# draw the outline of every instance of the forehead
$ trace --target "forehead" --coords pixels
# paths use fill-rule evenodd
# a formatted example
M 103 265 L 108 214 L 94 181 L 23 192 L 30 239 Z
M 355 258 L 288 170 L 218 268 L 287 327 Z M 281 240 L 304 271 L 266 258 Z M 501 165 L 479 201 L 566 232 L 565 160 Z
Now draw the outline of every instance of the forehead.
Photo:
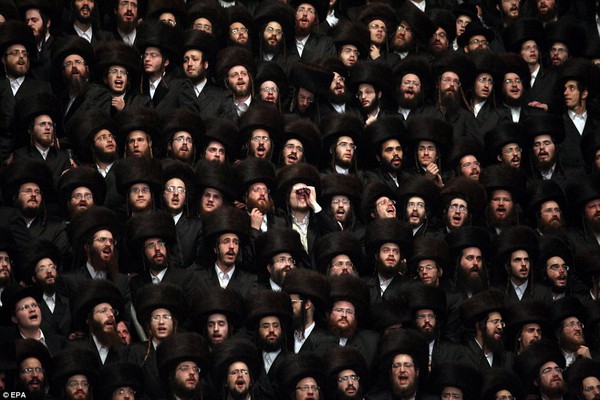
M 274 81 L 268 80 L 266 81 L 264 81 L 260 86 L 261 88 L 269 86 L 269 87 L 273 86 L 277 87 L 277 85 Z
M 9 46 L 7 50 L 9 51 L 16 50 L 26 50 L 26 48 L 21 44 L 14 44 L 10 46 Z
M 358 85 L 358 89 L 359 91 L 370 90 L 375 90 L 374 86 L 371 84 L 365 83 Z
M 32 357 L 28 357 L 21 362 L 20 366 L 22 366 L 26 365 L 30 367 L 41 367 L 41 363 L 38 358 Z
M 466 207 L 467 203 L 464 199 L 460 198 L 455 198 L 450 201 L 451 206 L 452 204 L 465 205 Z
M 211 314 L 208 318 L 208 322 L 220 322 L 222 321 L 227 322 L 227 318 L 226 315 L 217 313 L 215 314 Z
M 549 140 L 552 141 L 552 137 L 550 135 L 546 134 L 541 134 L 543 135 L 539 135 L 535 136 L 533 141 L 536 142 Z
M 249 190 L 251 190 L 255 188 L 262 188 L 266 187 L 266 184 L 262 182 L 257 182 L 253 184 L 249 187 Z
M 128 138 L 131 139 L 144 139 L 148 138 L 148 136 L 145 132 L 140 130 L 136 130 L 129 133 Z
M 549 368 L 554 368 L 559 366 L 554 361 L 550 361 L 545 363 L 540 367 L 539 372 L 540 370 L 540 372 L 546 368 L 551 367 Z
M 35 189 L 39 189 L 39 185 L 33 182 L 28 182 L 23 184 L 19 187 L 22 189 L 30 188 Z
M 449 71 L 445 71 L 441 76 L 442 79 L 445 78 L 459 79 L 459 77 L 455 72 Z
M 342 261 L 350 261 L 350 257 L 345 254 L 340 254 L 336 256 L 332 259 L 333 262 Z
M 270 136 L 269 132 L 263 129 L 256 129 L 252 131 L 251 136 L 251 137 L 264 136 Z
M 519 75 L 513 72 L 506 72 L 504 76 L 505 79 L 509 79 L 513 80 L 520 77 Z
M 178 178 L 172 178 L 166 182 L 165 186 L 180 186 L 185 188 L 185 186 L 186 186 L 184 181 Z
M 499 197 L 507 197 L 512 200 L 512 196 L 510 192 L 506 190 L 496 190 L 492 192 L 492 198 Z
M 237 28 L 244 27 L 246 26 L 242 23 L 238 21 L 236 21 L 232 23 L 231 22 L 230 26 L 232 29 Z
M 17 308 L 20 304 L 28 304 L 34 302 L 38 302 L 33 297 L 29 296 L 27 297 L 25 297 L 16 302 L 16 303 Z
M 345 301 L 337 301 L 334 303 L 332 308 L 346 308 L 354 310 L 355 307 L 354 306 L 351 302 Z
M 41 18 L 41 14 L 38 8 L 28 8 L 25 14 L 26 18 L 33 18 L 38 17 L 36 18 Z
M 222 194 L 219 190 L 212 188 L 206 188 L 203 192 L 203 194 L 218 195 L 222 195 Z
M 381 245 L 380 249 L 386 248 L 399 249 L 399 245 L 395 244 L 397 243 L 388 242 Z
M 248 73 L 246 67 L 239 65 L 232 67 L 228 72 L 229 74 L 242 73 L 240 72 Z
M 219 240 L 223 241 L 224 240 L 228 240 L 226 239 L 232 240 L 239 239 L 237 235 L 233 233 L 228 233 L 221 235 L 219 238 Z
M 243 362 L 237 361 L 235 362 L 234 362 L 229 366 L 228 371 L 231 371 L 237 369 L 244 369 L 248 370 L 249 369 L 247 364 Z
M 274 21 L 270 21 L 266 26 L 267 27 L 271 27 L 277 29 L 282 29 L 282 27 L 278 22 Z
M 146 188 L 149 189 L 149 185 L 144 183 L 137 183 L 131 186 L 132 189 L 140 189 L 142 190 Z
M 149 238 L 144 241 L 144 243 L 145 245 L 150 243 L 153 242 L 159 241 L 162 239 L 155 237 L 151 237 L 153 238 Z
M 224 145 L 220 142 L 212 140 L 212 141 L 209 142 L 207 146 L 208 147 L 224 148 Z
M 68 55 L 64 60 L 65 62 L 70 61 L 78 61 L 76 60 L 84 61 L 83 57 L 78 54 L 70 54 L 72 55 Z
M 96 305 L 93 310 L 94 312 L 103 308 L 108 307 L 112 307 L 111 304 L 104 302 Z
M 352 143 L 353 143 L 353 139 L 351 137 L 347 136 L 340 136 L 339 138 L 338 136 L 337 143 L 345 142 Z
M 296 9 L 297 10 L 302 7 L 306 9 L 309 8 L 315 8 L 311 3 L 303 2 L 305 3 L 300 3 Z
M 103 237 L 105 237 L 112 238 L 113 236 L 111 232 L 107 230 L 99 230 L 94 234 L 94 238 Z
M 393 363 L 406 362 L 413 363 L 413 359 L 410 355 L 406 354 L 397 354 L 393 359 Z
M 279 323 L 280 321 L 278 317 L 274 316 L 268 316 L 261 318 L 259 321 L 259 325 L 265 323 Z
M 466 247 L 468 248 L 464 248 L 462 252 L 463 256 L 467 256 L 472 255 L 477 256 L 481 256 L 481 254 L 482 254 L 480 249 L 476 247 Z

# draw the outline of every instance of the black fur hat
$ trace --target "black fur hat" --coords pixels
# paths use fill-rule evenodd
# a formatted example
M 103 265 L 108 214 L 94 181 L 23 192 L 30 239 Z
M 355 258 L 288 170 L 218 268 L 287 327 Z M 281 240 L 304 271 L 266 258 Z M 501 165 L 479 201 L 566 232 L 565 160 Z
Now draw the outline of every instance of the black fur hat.
M 158 200 L 158 195 L 162 190 L 162 165 L 158 159 L 142 157 L 131 157 L 120 160 L 115 166 L 115 172 L 116 186 L 119 193 L 123 196 L 127 196 L 132 185 L 142 183 L 147 184 L 152 192 L 156 203 Z
M 326 94 L 335 75 L 330 71 L 319 65 L 299 60 L 291 64 L 289 75 L 289 84 L 298 88 L 303 88 L 316 95 L 317 96 Z
M 315 243 L 314 252 L 316 262 L 319 270 L 326 275 L 332 259 L 341 254 L 348 256 L 354 265 L 354 269 L 360 271 L 362 262 L 362 252 L 360 242 L 358 238 L 353 233 L 345 231 L 338 231 L 329 233 L 320 237 Z
M 85 211 L 75 216 L 69 225 L 68 233 L 71 245 L 75 252 L 79 252 L 83 250 L 83 246 L 90 241 L 95 233 L 101 230 L 106 230 L 110 231 L 114 238 L 118 238 L 120 231 L 120 224 L 115 214 L 108 208 L 101 206 L 94 206 L 89 208 Z
M 107 363 L 99 371 L 98 387 L 96 389 L 95 396 L 100 399 L 107 399 L 112 398 L 114 391 L 120 388 L 128 387 L 134 390 L 136 395 L 141 395 L 144 390 L 144 373 L 141 367 L 135 364 L 127 362 L 119 362 L 115 363 Z
M 7 206 L 13 206 L 15 195 L 16 197 L 22 184 L 29 183 L 34 183 L 38 185 L 45 199 L 51 198 L 54 193 L 52 186 L 53 179 L 51 170 L 45 162 L 27 159 L 24 159 L 13 162 L 5 167 L 0 177 L 0 185 L 2 189 L 3 200 Z
M 33 55 L 37 51 L 35 43 L 35 40 L 32 29 L 26 24 L 20 21 L 7 19 L 5 23 L 0 26 L 0 51 L 4 54 L 9 47 L 16 44 L 19 44 L 25 47 L 29 54 Z
M 160 343 L 156 351 L 156 355 L 158 370 L 161 381 L 167 388 L 169 384 L 169 377 L 180 362 L 189 361 L 195 362 L 200 369 L 200 376 L 205 376 L 210 368 L 208 348 L 206 341 L 199 333 L 182 333 L 171 335 Z
M 212 354 L 212 363 L 213 381 L 216 387 L 220 387 L 226 383 L 229 367 L 236 362 L 241 362 L 246 364 L 252 382 L 257 382 L 263 368 L 262 362 L 262 358 L 254 343 L 247 339 L 243 338 L 233 338 L 224 342 L 223 345 Z
M 416 37 L 421 43 L 426 44 L 433 34 L 437 29 L 433 21 L 422 11 L 410 2 L 403 2 L 400 6 L 396 6 L 398 19 L 398 23 L 404 21 L 410 25 Z M 393 30 L 398 27 L 397 26 L 388 26 L 388 32 Z
M 286 141 L 290 139 L 296 139 L 302 143 L 304 150 L 304 157 L 307 163 L 315 165 L 318 161 L 320 157 L 321 142 L 321 138 L 318 126 L 309 119 L 307 118 L 286 118 L 285 130 L 284 137 L 281 144 L 283 146 Z
M 503 42 L 508 52 L 519 54 L 521 50 L 521 45 L 525 42 L 531 40 L 535 41 L 540 48 L 544 48 L 546 44 L 544 27 L 542 23 L 539 19 L 531 18 L 521 18 L 511 25 L 511 29 L 505 29 L 503 33 Z
M 468 400 L 477 400 L 479 397 L 479 390 L 482 378 L 479 370 L 470 365 L 458 363 L 445 362 L 437 364 L 433 367 L 430 376 L 430 381 L 433 387 L 433 393 L 441 396 L 444 388 L 449 387 L 457 388 L 461 390 L 463 399 Z
M 489 164 L 495 164 L 499 162 L 497 157 L 501 155 L 502 149 L 506 144 L 515 143 L 520 147 L 524 149 L 526 141 L 526 135 L 521 124 L 510 122 L 502 122 L 492 129 L 485 133 L 484 138 L 485 148 L 487 155 L 487 160 Z
M 253 331 L 257 328 L 258 324 L 263 317 L 273 316 L 279 318 L 281 324 L 286 326 L 284 329 L 291 327 L 293 314 L 290 297 L 286 292 L 275 292 L 271 290 L 263 290 L 256 293 L 248 299 L 246 306 L 246 316 L 245 325 L 248 330 Z
M 384 219 L 377 219 L 369 223 L 366 228 L 365 237 L 365 246 L 368 256 L 370 255 L 371 257 L 379 251 L 380 246 L 388 242 L 397 244 L 400 248 L 401 258 L 409 258 L 412 247 L 412 231 L 408 224 L 393 218 L 388 218 Z
M 18 272 L 21 276 L 19 277 L 28 285 L 34 285 L 35 283 L 32 279 L 36 272 L 36 266 L 38 262 L 48 257 L 57 267 L 58 270 L 62 264 L 62 258 L 59 250 L 54 243 L 43 239 L 39 239 L 33 241 L 22 247 L 19 257 L 17 258 Z
M 142 252 L 144 247 L 145 240 L 152 238 L 158 238 L 165 241 L 170 249 L 177 241 L 177 235 L 173 218 L 170 214 L 162 210 L 153 210 L 141 214 L 133 215 L 127 223 L 128 240 L 128 245 L 131 250 L 137 252 Z
M 260 158 L 252 157 L 243 160 L 233 168 L 239 186 L 240 194 L 248 192 L 249 187 L 256 183 L 263 183 L 270 191 L 274 191 L 276 182 L 275 171 L 273 165 L 270 161 Z
M 79 187 L 86 187 L 91 191 L 95 205 L 102 205 L 104 202 L 107 190 L 105 180 L 95 167 L 81 166 L 77 168 L 71 168 L 62 174 L 58 182 L 58 194 L 60 204 L 64 205 L 70 200 L 73 190 Z
M 203 234 L 205 242 L 210 248 L 214 247 L 216 241 L 222 234 L 233 233 L 237 235 L 240 241 L 244 242 L 249 238 L 250 232 L 250 220 L 247 213 L 233 206 L 225 205 L 207 215 L 203 220 Z
M 223 85 L 226 85 L 229 70 L 236 66 L 241 66 L 245 67 L 250 77 L 254 78 L 256 74 L 256 65 L 251 51 L 244 47 L 238 46 L 230 46 L 219 51 L 217 55 L 217 60 L 215 68 L 217 81 Z
M 315 271 L 302 268 L 296 268 L 288 272 L 284 281 L 282 289 L 289 294 L 296 294 L 304 296 L 311 300 L 315 305 L 316 309 L 320 312 L 325 312 L 327 301 L 330 291 L 330 283 L 326 277 Z
M 223 164 L 202 159 L 196 165 L 196 174 L 197 178 L 196 182 L 200 195 L 207 188 L 212 188 L 221 192 L 227 202 L 233 201 L 239 194 L 237 191 L 237 186 L 231 184 L 234 178 L 234 174 L 232 168 L 227 164 Z
M 183 41 L 183 34 L 180 29 L 156 20 L 146 20 L 139 25 L 137 32 L 137 47 L 142 54 L 148 47 L 156 47 L 160 49 L 163 54 L 163 58 L 168 58 L 171 66 L 179 65 L 182 52 L 181 45 Z
M 300 240 L 300 235 L 294 230 L 290 228 L 276 227 L 270 229 L 265 233 L 261 234 L 256 240 L 255 244 L 257 259 L 257 266 L 261 271 L 266 270 L 266 266 L 272 263 L 272 258 L 276 255 L 282 253 L 288 253 L 298 262 L 305 262 L 308 257 L 304 249 Z
M 149 284 L 142 287 L 137 294 L 135 304 L 136 315 L 141 325 L 144 329 L 149 324 L 152 313 L 159 308 L 163 308 L 169 311 L 174 319 L 175 319 L 181 327 L 186 317 L 186 301 L 184 293 L 180 286 L 168 282 L 164 282 L 159 285 Z
M 77 375 L 84 375 L 87 379 L 92 389 L 93 389 L 98 381 L 98 372 L 100 368 L 99 358 L 97 354 L 86 348 L 68 348 L 61 351 L 53 357 L 54 365 L 53 372 L 50 377 L 50 394 L 56 397 L 60 397 L 64 393 L 66 384 L 70 377 Z
M 358 59 L 365 59 L 369 56 L 370 40 L 370 35 L 369 31 L 365 25 L 357 22 L 341 21 L 336 26 L 331 29 L 330 35 L 332 37 L 337 50 L 339 52 L 344 45 L 352 45 L 356 47 L 359 53 Z
M 482 318 L 493 312 L 503 312 L 505 308 L 503 293 L 495 290 L 487 290 L 476 294 L 462 303 L 460 307 L 460 318 L 464 326 L 471 328 Z
M 119 316 L 123 314 L 124 308 L 124 302 L 118 288 L 109 280 L 85 280 L 79 287 L 76 293 L 73 293 L 72 316 L 72 327 L 73 331 L 87 331 L 90 329 L 87 325 L 88 318 L 94 307 L 102 303 L 107 303 L 119 313 L 115 316 L 115 321 L 120 321 Z M 116 325 L 113 327 L 116 329 Z

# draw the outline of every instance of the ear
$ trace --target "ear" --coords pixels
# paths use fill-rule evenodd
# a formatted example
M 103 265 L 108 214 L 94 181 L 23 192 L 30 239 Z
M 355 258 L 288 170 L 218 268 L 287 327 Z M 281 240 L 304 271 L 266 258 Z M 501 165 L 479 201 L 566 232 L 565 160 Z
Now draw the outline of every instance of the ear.
M 583 99 L 587 99 L 588 95 L 589 94 L 587 89 L 584 89 L 581 93 L 581 97 L 582 101 Z
M 380 91 L 378 92 L 377 93 L 377 98 L 380 99 L 381 99 L 382 95 L 382 92 Z
M 17 317 L 13 315 L 12 317 L 11 315 L 11 319 L 12 323 L 16 325 L 18 322 L 17 318 L 15 318 Z
M 502 159 L 500 155 L 497 155 L 497 160 L 500 162 L 502 162 Z
M 203 63 L 205 71 L 206 70 L 208 70 L 209 65 L 208 61 L 204 61 Z
M 268 264 L 267 267 L 267 269 L 269 273 L 273 273 L 273 266 L 272 264 Z
M 169 59 L 165 59 L 163 62 L 163 66 L 166 68 L 170 65 L 170 61 Z

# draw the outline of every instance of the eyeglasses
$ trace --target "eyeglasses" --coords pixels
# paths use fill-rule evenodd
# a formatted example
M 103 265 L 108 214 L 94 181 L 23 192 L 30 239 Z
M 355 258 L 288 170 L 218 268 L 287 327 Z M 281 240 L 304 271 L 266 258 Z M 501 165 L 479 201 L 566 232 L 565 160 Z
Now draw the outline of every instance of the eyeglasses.
M 449 210 L 454 211 L 459 211 L 463 213 L 467 212 L 468 211 L 467 207 L 463 205 L 453 204 L 449 206 Z
M 320 386 L 314 385 L 304 385 L 302 386 L 297 386 L 296 389 L 297 390 L 304 392 L 306 392 L 310 390 L 314 392 L 320 390 Z
M 424 272 L 425 270 L 430 271 L 437 267 L 431 264 L 429 264 L 422 266 L 418 266 L 417 271 L 420 272 Z
M 500 325 L 503 329 L 506 325 L 505 322 L 503 320 L 499 319 L 495 319 L 486 321 L 494 325 Z
M 445 77 L 441 79 L 442 84 L 443 83 L 448 84 L 452 83 L 458 87 L 462 86 L 461 85 L 461 83 L 459 79 L 454 79 L 449 77 Z
M 397 31 L 403 32 L 401 31 L 403 31 L 407 33 L 412 33 L 412 29 L 409 26 L 401 24 L 397 26 Z
M 447 33 L 445 32 L 440 32 L 438 33 L 434 33 L 433 36 L 439 37 L 441 39 L 446 39 L 447 37 Z
M 413 80 L 406 80 L 402 82 L 402 85 L 406 86 L 410 86 L 411 85 L 415 87 L 420 87 L 421 85 L 421 83 Z
M 145 194 L 146 194 L 150 193 L 150 189 L 148 187 L 138 188 L 140 187 L 135 187 L 130 189 L 130 193 L 136 194 L 136 195 L 140 193 Z
M 246 34 L 248 33 L 248 29 L 246 28 L 233 28 L 235 29 L 231 29 L 230 32 L 231 34 L 235 34 L 234 35 L 239 33 Z
M 64 63 L 63 62 L 63 67 L 68 68 L 72 68 L 73 66 L 78 67 L 85 66 L 86 64 L 87 63 L 83 60 L 76 60 L 74 61 L 68 61 Z
M 568 265 L 565 265 L 553 264 L 547 267 L 547 268 L 555 272 L 561 270 L 559 269 L 564 269 L 566 273 L 567 272 L 568 272 L 570 268 Z
M 105 315 L 109 313 L 116 317 L 119 315 L 119 311 L 115 309 L 108 307 L 103 307 L 102 309 L 95 311 L 95 314 L 98 314 Z
M 115 239 L 106 237 L 100 237 L 95 239 L 92 241 L 100 243 L 101 245 L 110 244 L 108 245 L 116 246 L 117 242 Z
M 341 142 L 336 145 L 345 149 L 348 148 L 354 150 L 358 147 L 355 144 L 346 142 Z
M 39 307 L 37 303 L 29 303 L 31 304 L 26 304 L 16 308 L 17 311 L 27 311 L 31 309 L 34 310 L 38 308 Z
M 360 377 L 356 375 L 347 375 L 340 377 L 336 380 L 339 382 L 344 382 L 344 383 L 348 381 L 354 382 L 358 382 L 360 379 Z
M 284 33 L 283 32 L 281 29 L 276 29 L 270 26 L 266 28 L 266 31 L 271 34 L 274 33 L 278 36 L 280 36 Z
M 504 82 L 505 85 L 520 84 L 522 83 L 522 80 L 520 78 L 517 78 L 513 79 L 505 79 Z
M 346 78 L 342 76 L 338 75 L 336 76 L 334 76 L 333 81 L 338 82 L 345 82 Z
M 482 39 L 473 39 L 469 41 L 469 44 L 473 44 L 476 45 L 480 44 L 483 45 L 487 45 L 489 44 L 488 40 Z
M 41 266 L 36 270 L 39 272 L 43 272 L 41 273 L 48 271 L 48 270 L 52 270 L 56 271 L 57 270 L 57 266 L 53 264 L 50 264 Z
M 252 192 L 256 194 L 262 193 L 267 194 L 269 194 L 271 190 L 265 187 L 254 187 L 250 189 L 248 189 Z
M 353 55 L 357 57 L 360 56 L 360 52 L 358 50 L 354 50 L 349 48 L 346 48 L 341 51 L 341 55 L 342 54 L 349 56 L 347 55 Z
M 422 152 L 426 151 L 431 152 L 436 150 L 436 146 L 432 145 L 427 145 L 429 146 L 418 146 L 417 150 L 420 152 Z
M 0 257 L 0 263 L 8 263 L 10 264 L 12 260 L 8 257 Z
M 333 205 L 346 205 L 350 204 L 350 200 L 348 199 L 335 199 L 331 201 L 332 206 Z
M 425 207 L 425 203 L 423 202 L 408 202 L 407 204 L 407 208 L 409 209 L 413 209 L 415 208 L 420 209 L 424 209 Z
M 339 261 L 334 264 L 332 264 L 332 267 L 335 268 L 345 268 L 343 267 L 349 268 L 353 268 L 354 266 L 354 264 L 350 261 Z
M 393 369 L 401 369 L 399 368 L 409 369 L 414 368 L 414 363 L 406 362 L 400 362 L 396 363 L 393 363 L 392 366 Z
M 93 195 L 89 193 L 84 194 L 82 193 L 76 193 L 71 196 L 71 199 L 80 200 L 82 199 L 91 200 L 93 199 Z
M 20 193 L 24 193 L 23 194 L 39 196 L 41 195 L 41 191 L 40 189 L 36 189 L 28 188 L 26 189 L 20 190 L 19 194 Z
M 246 369 L 235 369 L 229 372 L 230 377 L 231 376 L 236 376 L 240 374 L 243 375 L 248 375 L 249 373 L 250 372 Z
M 301 7 L 297 9 L 296 13 L 300 13 L 302 14 L 307 13 L 313 15 L 316 13 L 315 9 L 313 8 L 309 8 Z
M 562 324 L 563 328 L 566 328 L 573 329 L 577 327 L 581 329 L 585 328 L 584 327 L 584 325 L 582 322 L 578 321 L 572 321 L 567 324 Z
M 174 137 L 173 141 L 176 142 L 180 143 L 185 142 L 189 144 L 193 143 L 193 139 L 190 137 L 183 136 L 179 136 L 175 138 Z
M 395 200 L 385 199 L 376 203 L 376 206 L 385 206 L 390 204 L 395 206 L 396 202 Z
M 182 365 L 177 367 L 177 370 L 184 372 L 186 372 L 191 371 L 195 373 L 199 373 L 201 372 L 201 368 L 197 366 Z
M 108 70 L 108 74 L 111 75 L 122 75 L 126 76 L 128 75 L 128 71 L 124 69 L 113 68 L 113 69 Z
M 561 213 L 561 208 L 559 207 L 556 207 L 552 208 L 547 208 L 541 211 L 544 214 L 550 214 L 554 213 L 559 214 Z
M 42 128 L 47 127 L 55 128 L 57 124 L 50 121 L 43 121 L 41 122 L 37 123 L 34 125 Z
M 29 54 L 29 52 L 25 50 L 18 50 L 16 49 L 5 53 L 7 57 L 8 56 L 19 57 L 28 58 Z
M 22 368 L 21 371 L 22 374 L 26 374 L 28 375 L 33 373 L 34 372 L 38 374 L 45 372 L 43 371 L 45 370 L 41 367 L 25 367 L 27 368 Z
M 305 102 L 309 104 L 313 103 L 314 102 L 314 98 L 312 97 L 308 97 L 300 95 L 298 95 L 298 101 L 302 103 Z
M 174 316 L 167 314 L 163 315 L 157 315 L 150 317 L 151 321 L 155 322 L 164 321 L 172 321 Z
M 149 58 L 153 59 L 161 57 L 161 54 L 153 52 L 154 53 L 145 53 L 141 55 L 141 58 L 144 59 Z
M 354 315 L 355 313 L 355 311 L 351 309 L 345 308 L 333 308 L 332 311 L 338 314 Z
M 385 33 L 387 32 L 387 29 L 385 25 L 381 25 L 374 23 L 369 25 L 369 29 L 376 30 L 380 30 Z
M 467 162 L 463 164 L 462 163 L 462 168 L 469 168 L 473 166 L 477 166 L 478 167 L 482 164 L 478 161 L 473 161 L 475 162 Z
M 120 388 L 122 389 L 118 389 L 113 393 L 113 397 L 114 395 L 123 396 L 133 396 L 137 393 L 132 389 L 130 388 Z
M 522 148 L 518 147 L 512 147 L 503 151 L 504 154 L 509 155 L 513 154 L 514 153 L 522 153 Z
M 556 366 L 558 367 L 550 367 L 544 368 L 541 372 L 542 375 L 546 375 L 551 373 L 554 372 L 561 373 L 564 371 L 563 368 Z
M 288 264 L 295 265 L 297 261 L 290 257 L 280 257 L 273 262 L 276 264 Z
M 179 186 L 169 186 L 165 188 L 166 193 L 167 192 L 172 193 L 178 192 L 176 193 L 182 194 L 186 193 L 186 188 Z
M 121 1 L 120 3 L 119 1 L 119 6 L 122 7 L 128 7 L 137 8 L 138 6 L 139 5 L 135 2 L 129 1 Z
M 480 83 L 482 84 L 489 83 L 487 84 L 492 85 L 494 84 L 494 80 L 492 78 L 480 77 L 476 80 Z
M 158 247 L 166 248 L 166 242 L 161 240 L 157 240 L 159 241 L 149 243 L 144 245 L 144 248 L 147 249 L 152 250 Z
M 283 147 L 287 150 L 290 151 L 295 149 L 297 153 L 303 153 L 304 151 L 303 147 L 294 145 L 295 144 L 287 144 Z
M 600 391 L 600 385 L 595 385 L 597 386 L 585 386 L 582 388 L 584 392 L 590 392 L 596 390 Z
M 270 140 L 271 139 L 267 136 L 255 136 L 251 138 L 251 141 L 255 142 L 264 141 L 262 142 L 268 143 Z
M 462 394 L 456 393 L 447 393 L 445 392 L 441 394 L 441 397 L 445 399 L 449 399 L 451 398 L 456 400 L 461 399 L 463 398 Z
M 203 30 L 209 33 L 213 32 L 212 31 L 212 27 L 211 25 L 198 23 L 199 24 L 194 24 L 193 27 L 194 30 Z
M 89 382 L 87 381 L 71 381 L 67 383 L 67 386 L 72 389 L 80 386 L 83 388 L 88 388 L 89 386 Z
M 436 315 L 432 313 L 429 313 L 425 314 L 417 314 L 416 317 L 417 320 L 426 320 L 424 319 L 434 320 L 436 319 Z
M 114 140 L 114 135 L 110 134 L 103 134 L 101 135 L 94 140 L 96 141 L 103 141 Z
M 260 89 L 260 91 L 264 93 L 272 92 L 275 93 L 279 93 L 279 89 L 276 87 L 265 87 Z

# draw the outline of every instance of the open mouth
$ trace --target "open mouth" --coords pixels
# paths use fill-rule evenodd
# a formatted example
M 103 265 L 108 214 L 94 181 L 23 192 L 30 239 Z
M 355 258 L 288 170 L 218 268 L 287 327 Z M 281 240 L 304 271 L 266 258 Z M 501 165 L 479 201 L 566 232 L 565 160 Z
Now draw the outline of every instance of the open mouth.
M 480 267 L 474 266 L 470 268 L 469 272 L 474 275 L 479 275 L 479 268 Z

